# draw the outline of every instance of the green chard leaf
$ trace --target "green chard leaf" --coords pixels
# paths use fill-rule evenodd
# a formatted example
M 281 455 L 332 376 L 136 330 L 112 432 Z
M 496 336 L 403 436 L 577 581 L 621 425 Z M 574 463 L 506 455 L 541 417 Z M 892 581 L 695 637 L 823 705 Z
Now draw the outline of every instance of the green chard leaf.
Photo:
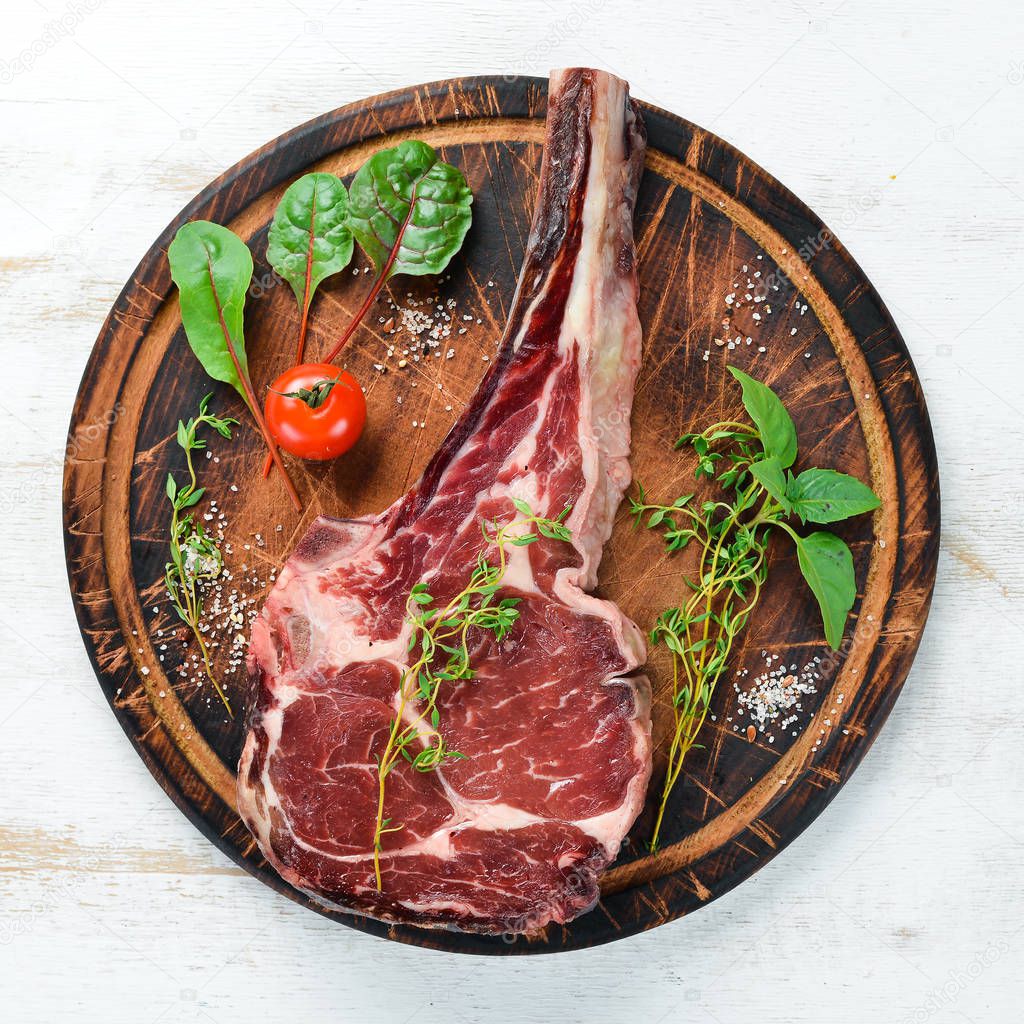
M 386 277 L 399 274 L 428 275 L 442 272 L 460 248 L 471 223 L 472 194 L 460 170 L 441 161 L 434 149 L 421 141 L 407 139 L 396 147 L 376 153 L 358 171 L 351 185 L 349 201 L 349 225 L 360 245 L 381 273 L 398 246 Z
M 173 281 L 178 287 L 180 312 L 189 345 L 209 376 L 232 386 L 239 394 L 252 414 L 282 478 L 289 497 L 295 509 L 301 511 L 302 503 L 267 426 L 250 380 L 243 331 L 245 298 L 253 275 L 253 259 L 247 245 L 228 228 L 206 221 L 193 221 L 181 226 L 167 251 Z M 231 420 L 223 420 L 216 429 L 223 435 Z
M 818 531 L 801 538 L 794 535 L 801 572 L 818 601 L 821 610 L 827 643 L 835 651 L 841 644 L 847 616 L 856 598 L 856 584 L 852 555 L 847 545 L 839 538 L 829 532 Z
M 354 248 L 353 235 L 347 223 L 349 200 L 344 184 L 333 174 L 318 172 L 304 175 L 288 188 L 277 207 L 268 237 L 267 258 L 273 269 L 292 286 L 301 313 L 300 350 L 305 338 L 308 310 L 317 287 L 326 279 L 344 269 L 351 261 Z
M 777 457 L 783 470 L 792 465 L 796 458 L 798 447 L 795 427 L 789 414 L 782 402 L 769 387 L 735 367 L 730 366 L 729 371 L 742 385 L 744 406 L 759 431 L 765 455 Z
M 826 524 L 836 522 L 873 510 L 879 506 L 880 500 L 869 487 L 856 478 L 832 469 L 808 469 L 790 480 L 785 491 L 794 511 L 803 522 Z
M 168 251 L 172 278 L 178 287 L 181 316 L 190 347 L 211 378 L 231 385 L 251 408 L 244 378 L 248 375 L 243 329 L 244 303 L 253 272 L 253 257 L 244 242 L 228 229 L 208 221 L 192 221 L 180 228 Z M 237 363 L 232 359 L 229 345 L 233 348 Z

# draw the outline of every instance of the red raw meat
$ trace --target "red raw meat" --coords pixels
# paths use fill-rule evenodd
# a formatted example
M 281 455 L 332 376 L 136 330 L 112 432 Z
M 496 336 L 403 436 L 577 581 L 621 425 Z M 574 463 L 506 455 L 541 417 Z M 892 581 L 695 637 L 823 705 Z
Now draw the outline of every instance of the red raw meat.
M 530 241 L 502 348 L 473 399 L 415 486 L 381 515 L 353 521 L 320 518 L 313 524 L 283 569 L 253 630 L 249 660 L 253 694 L 238 778 L 239 811 L 267 859 L 288 882 L 328 906 L 391 921 L 488 933 L 518 933 L 571 919 L 595 905 L 600 872 L 612 861 L 641 807 L 651 771 L 649 684 L 638 672 L 646 657 L 642 635 L 614 604 L 589 595 L 616 509 L 629 482 L 629 418 L 641 347 L 632 216 L 646 146 L 642 122 L 623 81 L 596 70 L 573 69 L 552 73 L 543 166 Z M 471 657 L 475 678 L 442 686 L 440 730 L 448 747 L 467 755 L 422 774 L 400 759 L 387 781 L 387 815 L 405 827 L 382 837 L 382 889 L 376 889 L 373 858 L 378 782 L 374 757 L 383 750 L 396 709 L 410 632 L 404 613 L 411 586 L 423 579 L 440 602 L 461 591 L 485 546 L 480 521 L 506 523 L 516 518 L 513 498 L 553 519 L 570 503 L 571 544 L 549 540 L 511 549 L 501 595 L 520 597 L 518 621 L 503 642 L 479 630 Z

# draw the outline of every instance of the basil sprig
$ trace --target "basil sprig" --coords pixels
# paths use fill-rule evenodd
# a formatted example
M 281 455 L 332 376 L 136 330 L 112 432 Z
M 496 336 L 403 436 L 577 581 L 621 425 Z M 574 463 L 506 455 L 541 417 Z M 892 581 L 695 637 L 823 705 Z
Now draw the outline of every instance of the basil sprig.
M 650 849 L 657 849 L 667 801 L 708 714 L 712 696 L 737 639 L 748 622 L 768 578 L 768 540 L 773 529 L 793 539 L 801 572 L 819 605 L 827 644 L 837 650 L 857 592 L 852 554 L 843 540 L 826 530 L 800 535 L 789 520 L 799 519 L 801 523 L 828 524 L 878 508 L 879 500 L 869 487 L 854 477 L 829 469 L 808 469 L 796 475 L 791 471 L 798 454 L 796 427 L 782 402 L 768 386 L 732 366 L 729 370 L 742 387 L 743 404 L 750 421 L 723 421 L 679 439 L 676 446 L 690 448 L 697 458 L 695 478 L 716 482 L 725 492 L 723 499 L 698 502 L 694 494 L 681 495 L 670 504 L 649 503 L 642 490 L 630 505 L 637 522 L 661 531 L 668 552 L 697 547 L 697 570 L 686 579 L 681 603 L 662 612 L 650 634 L 652 643 L 664 645 L 672 654 L 674 730 Z
M 728 370 L 742 386 L 744 407 L 756 427 L 763 455 L 754 457 L 747 467 L 754 478 L 768 492 L 768 504 L 762 511 L 765 524 L 779 526 L 792 538 L 796 546 L 801 573 L 817 600 L 821 611 L 827 642 L 835 650 L 841 642 L 845 621 L 857 595 L 852 556 L 845 542 L 827 531 L 817 531 L 803 538 L 782 520 L 795 515 L 802 523 L 831 524 L 874 510 L 881 504 L 872 489 L 855 477 L 830 469 L 810 468 L 794 476 L 789 468 L 795 462 L 798 450 L 796 430 L 790 415 L 771 388 L 735 367 Z M 721 453 L 706 452 L 704 458 L 705 473 L 725 456 Z M 730 473 L 728 479 L 735 485 L 739 477 Z

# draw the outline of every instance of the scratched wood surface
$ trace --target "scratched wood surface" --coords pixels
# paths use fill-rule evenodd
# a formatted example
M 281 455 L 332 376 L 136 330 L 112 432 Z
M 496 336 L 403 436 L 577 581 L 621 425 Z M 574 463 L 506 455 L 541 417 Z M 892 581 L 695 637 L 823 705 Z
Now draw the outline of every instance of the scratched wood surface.
M 839 528 L 854 550 L 860 594 L 838 657 L 826 651 L 814 605 L 787 550 L 775 551 L 771 584 L 734 660 L 739 691 L 747 690 L 774 654 L 817 676 L 790 728 L 768 727 L 751 740 L 735 688 L 721 686 L 704 740 L 673 797 L 661 852 L 652 858 L 643 847 L 651 825 L 651 800 L 618 863 L 606 874 L 599 908 L 575 922 L 515 942 L 388 926 L 338 914 L 338 922 L 407 942 L 457 951 L 496 953 L 546 952 L 602 943 L 692 912 L 732 888 L 777 854 L 819 814 L 860 761 L 888 714 L 910 666 L 929 606 L 938 548 L 938 481 L 927 413 L 909 356 L 878 296 L 836 238 L 789 191 L 719 138 L 663 111 L 647 107 L 650 153 L 636 216 L 645 350 L 634 410 L 633 470 L 651 494 L 675 495 L 685 488 L 693 467 L 670 450 L 674 437 L 694 424 L 740 411 L 724 367 L 738 364 L 777 387 L 795 416 L 804 464 L 827 464 L 870 480 L 884 501 L 880 512 Z M 270 143 L 215 181 L 161 235 L 119 297 L 94 349 L 73 414 L 64 496 L 68 568 L 80 625 L 105 694 L 140 755 L 174 801 L 212 841 L 259 879 L 304 903 L 257 856 L 233 809 L 233 775 L 242 733 L 207 690 L 177 676 L 183 648 L 165 642 L 174 625 L 160 585 L 166 549 L 165 474 L 182 470 L 173 427 L 209 387 L 185 342 L 166 265 L 166 247 L 181 222 L 201 216 L 229 224 L 249 242 L 257 262 L 245 323 L 251 364 L 261 385 L 286 366 L 296 323 L 294 298 L 267 273 L 266 227 L 284 187 L 309 168 L 350 175 L 369 153 L 402 137 L 423 137 L 464 170 L 476 196 L 472 234 L 444 281 L 397 279 L 391 297 L 401 306 L 440 306 L 452 315 L 453 329 L 438 353 L 397 367 L 409 334 L 387 332 L 402 316 L 382 303 L 355 339 L 344 361 L 368 391 L 368 432 L 353 454 L 327 467 L 294 467 L 306 512 L 294 515 L 277 481 L 256 482 L 261 446 L 247 425 L 199 469 L 227 518 L 228 563 L 245 595 L 256 598 L 315 514 L 358 515 L 384 508 L 413 481 L 474 388 L 496 347 L 522 256 L 539 168 L 545 98 L 542 80 L 464 79 L 392 93 L 330 113 Z M 602 565 L 601 590 L 644 627 L 679 593 L 679 567 L 621 513 Z M 323 351 L 361 299 L 369 279 L 349 272 L 322 288 L 312 316 L 310 351 Z M 665 662 L 654 653 L 656 783 L 668 721 Z M 237 708 L 245 702 L 242 673 L 229 667 L 225 644 L 217 665 Z M 217 390 L 217 407 L 240 413 L 230 394 Z

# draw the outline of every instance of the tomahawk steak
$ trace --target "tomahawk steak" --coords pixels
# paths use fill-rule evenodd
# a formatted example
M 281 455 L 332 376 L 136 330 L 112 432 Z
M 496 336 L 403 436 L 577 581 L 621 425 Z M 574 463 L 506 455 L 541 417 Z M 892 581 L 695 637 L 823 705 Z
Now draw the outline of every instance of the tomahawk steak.
M 468 406 L 415 486 L 382 514 L 361 520 L 317 519 L 284 567 L 252 631 L 249 659 L 252 696 L 238 776 L 239 811 L 269 863 L 291 884 L 325 905 L 390 921 L 487 933 L 514 934 L 573 919 L 598 899 L 598 875 L 614 859 L 643 802 L 651 768 L 649 686 L 638 670 L 646 658 L 642 635 L 614 604 L 590 595 L 617 507 L 629 482 L 630 411 L 641 348 L 632 216 L 646 146 L 643 125 L 624 82 L 603 72 L 573 69 L 552 73 L 539 193 L 525 260 L 500 352 Z M 520 598 L 518 621 L 502 642 L 483 629 L 473 638 L 473 678 L 446 685 L 438 705 L 445 744 L 465 756 L 420 773 L 402 760 L 387 779 L 387 814 L 403 827 L 382 837 L 380 888 L 372 865 L 378 794 L 377 763 L 397 710 L 410 633 L 405 607 L 410 590 L 421 579 L 440 600 L 460 593 L 486 544 L 480 524 L 515 520 L 513 498 L 526 501 L 535 513 L 555 517 L 568 505 L 572 543 L 551 539 L 511 549 L 501 594 Z

